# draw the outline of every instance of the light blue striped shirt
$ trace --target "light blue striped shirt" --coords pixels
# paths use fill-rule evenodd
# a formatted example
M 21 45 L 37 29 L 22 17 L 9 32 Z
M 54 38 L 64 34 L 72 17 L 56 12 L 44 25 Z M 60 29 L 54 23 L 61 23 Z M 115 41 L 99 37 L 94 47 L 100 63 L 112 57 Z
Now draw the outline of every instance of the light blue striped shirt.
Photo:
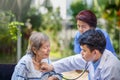
M 32 61 L 32 55 L 28 54 L 24 55 L 26 56 L 23 56 L 16 66 L 12 76 L 11 80 L 47 80 L 47 78 L 51 75 L 55 76 L 60 80 L 61 80 L 61 79 L 60 75 L 55 75 L 54 72 L 46 72 L 46 73 L 39 71 L 35 69 Z M 45 61 L 49 64 L 52 62 L 48 59 L 45 59 Z

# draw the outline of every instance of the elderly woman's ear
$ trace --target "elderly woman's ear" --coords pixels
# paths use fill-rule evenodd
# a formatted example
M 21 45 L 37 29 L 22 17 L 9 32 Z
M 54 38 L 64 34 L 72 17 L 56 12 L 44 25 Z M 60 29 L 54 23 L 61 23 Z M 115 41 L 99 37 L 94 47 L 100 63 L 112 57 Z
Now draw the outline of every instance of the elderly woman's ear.
M 35 55 L 36 55 L 37 49 L 34 47 L 32 47 L 32 50 Z

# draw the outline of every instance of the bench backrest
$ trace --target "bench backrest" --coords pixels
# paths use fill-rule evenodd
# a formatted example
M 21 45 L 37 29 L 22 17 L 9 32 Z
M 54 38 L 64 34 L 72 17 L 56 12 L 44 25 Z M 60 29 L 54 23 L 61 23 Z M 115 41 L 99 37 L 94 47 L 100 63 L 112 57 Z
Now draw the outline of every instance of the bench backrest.
M 0 80 L 11 80 L 11 77 L 14 70 L 14 68 L 16 64 L 0 64 Z

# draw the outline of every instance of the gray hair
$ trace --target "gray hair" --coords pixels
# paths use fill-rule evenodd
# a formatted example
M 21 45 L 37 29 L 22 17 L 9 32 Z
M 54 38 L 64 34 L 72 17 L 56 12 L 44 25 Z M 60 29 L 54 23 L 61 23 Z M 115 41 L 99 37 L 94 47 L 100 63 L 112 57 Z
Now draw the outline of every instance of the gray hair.
M 33 50 L 32 52 L 32 47 L 35 47 L 38 51 L 39 47 L 40 49 L 41 47 L 44 43 L 45 42 L 49 41 L 49 37 L 45 34 L 40 32 L 33 32 L 29 38 L 28 48 L 27 49 L 27 53 L 31 53 L 30 54 L 32 53 L 34 56 Z

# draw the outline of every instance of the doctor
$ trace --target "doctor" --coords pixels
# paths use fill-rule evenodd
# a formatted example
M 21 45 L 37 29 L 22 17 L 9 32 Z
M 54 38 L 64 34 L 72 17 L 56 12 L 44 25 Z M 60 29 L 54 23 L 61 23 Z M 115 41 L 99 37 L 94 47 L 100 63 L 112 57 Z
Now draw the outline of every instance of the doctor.
M 83 34 L 79 39 L 79 43 L 81 46 L 81 50 L 82 48 L 81 54 L 80 54 L 73 56 L 65 58 L 62 59 L 55 62 L 51 65 L 42 65 L 41 69 L 43 69 L 43 71 L 49 71 L 54 70 L 58 73 L 74 70 L 79 69 L 84 69 L 87 61 L 88 65 L 87 63 L 88 69 L 88 70 L 90 74 L 89 79 L 92 80 L 120 80 L 120 62 L 111 52 L 106 49 L 105 50 L 106 44 L 106 40 L 104 35 L 100 30 L 96 30 L 92 29 L 90 30 L 89 30 L 84 33 Z M 91 69 L 92 66 L 95 69 Z M 85 60 L 80 60 L 83 59 Z

